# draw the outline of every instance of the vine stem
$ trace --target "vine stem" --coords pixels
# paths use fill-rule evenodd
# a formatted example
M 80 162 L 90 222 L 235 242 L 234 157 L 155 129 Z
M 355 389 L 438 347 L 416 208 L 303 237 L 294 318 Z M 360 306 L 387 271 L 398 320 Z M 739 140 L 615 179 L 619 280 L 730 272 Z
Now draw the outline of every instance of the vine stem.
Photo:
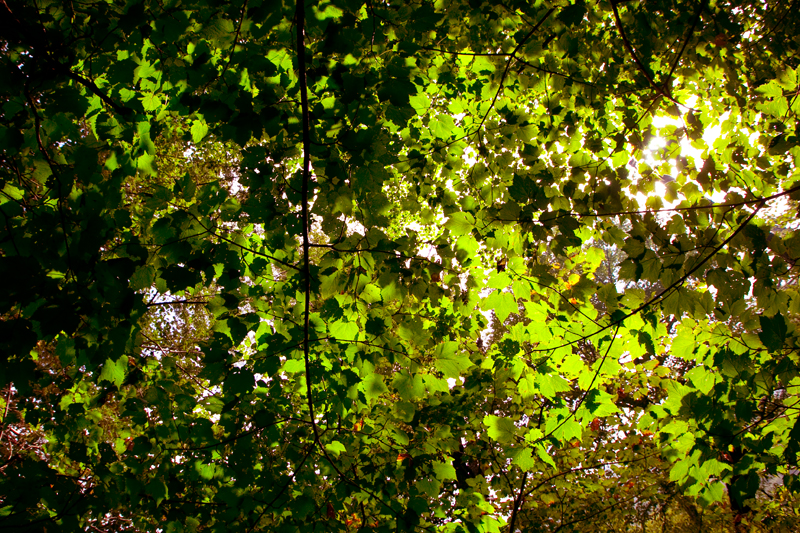
M 308 204 L 310 173 L 310 124 L 307 81 L 306 52 L 304 37 L 305 7 L 304 0 L 297 0 L 295 16 L 296 20 L 296 42 L 298 62 L 298 74 L 300 86 L 301 98 L 302 130 L 303 158 L 301 200 L 302 208 L 303 272 L 304 307 L 303 348 L 308 407 L 310 419 L 314 434 L 315 443 L 322 448 L 315 416 L 310 367 L 310 344 L 309 340 L 310 322 L 310 303 L 311 295 L 310 262 L 309 213 Z
M 303 0 L 297 0 L 295 14 L 297 33 L 296 44 L 298 60 L 298 74 L 300 85 L 301 97 L 303 158 L 301 200 L 303 226 L 302 230 L 303 250 L 304 257 L 302 271 L 304 277 L 303 290 L 305 294 L 304 311 L 303 344 L 307 398 L 311 426 L 313 428 L 315 445 L 319 447 L 321 453 L 344 482 L 368 494 L 398 517 L 397 511 L 374 492 L 350 479 L 340 470 L 321 443 L 319 431 L 315 418 L 315 413 L 310 370 L 310 310 L 311 288 L 309 251 L 311 246 L 309 234 L 309 218 L 308 201 L 310 177 L 310 147 L 311 143 L 307 80 L 306 53 L 304 38 L 305 6 Z

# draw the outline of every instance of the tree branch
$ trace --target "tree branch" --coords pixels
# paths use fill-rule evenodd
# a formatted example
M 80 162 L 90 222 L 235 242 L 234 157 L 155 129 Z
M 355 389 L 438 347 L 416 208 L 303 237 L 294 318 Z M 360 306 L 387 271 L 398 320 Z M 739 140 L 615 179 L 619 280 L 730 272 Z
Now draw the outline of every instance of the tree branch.
M 682 47 L 675 59 L 670 70 L 665 83 L 669 83 L 684 53 L 700 19 L 702 13 L 705 7 L 707 0 L 700 0 L 697 10 L 693 18 L 692 24 L 687 33 Z
M 107 95 L 91 80 L 85 78 L 73 72 L 67 68 L 62 69 L 67 77 L 79 83 L 92 93 L 99 97 L 104 103 L 112 108 L 123 116 L 129 116 L 135 113 L 134 110 L 116 103 Z
M 621 216 L 626 215 L 649 214 L 691 211 L 708 209 L 738 207 L 742 206 L 759 204 L 765 202 L 800 191 L 800 184 L 784 191 L 765 197 L 742 201 L 718 204 L 713 203 L 706 205 L 699 205 L 651 210 L 638 210 L 602 213 L 588 213 L 568 212 L 548 220 L 549 221 L 554 221 L 567 216 L 573 216 L 583 218 Z M 493 220 L 504 221 L 509 221 L 499 218 Z
M 612 0 L 611 3 L 617 28 L 620 35 L 623 41 L 624 46 L 633 60 L 639 71 L 644 75 L 651 87 L 664 97 L 676 104 L 683 106 L 680 102 L 676 101 L 671 95 L 667 93 L 665 89 L 655 83 L 652 77 L 647 71 L 645 67 L 638 57 L 627 37 L 622 24 L 617 7 L 617 0 Z

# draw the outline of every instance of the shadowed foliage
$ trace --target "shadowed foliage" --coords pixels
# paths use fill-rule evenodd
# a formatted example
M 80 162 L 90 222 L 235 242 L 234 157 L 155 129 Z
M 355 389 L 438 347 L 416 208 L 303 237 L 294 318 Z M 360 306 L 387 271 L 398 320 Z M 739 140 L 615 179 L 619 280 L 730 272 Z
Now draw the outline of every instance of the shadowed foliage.
M 0 5 L 0 269 L 5 283 L 0 298 L 0 530 L 86 532 L 429 531 L 787 531 L 797 523 L 798 421 L 798 258 L 798 81 L 799 21 L 795 3 L 727 1 L 384 1 L 4 0 Z

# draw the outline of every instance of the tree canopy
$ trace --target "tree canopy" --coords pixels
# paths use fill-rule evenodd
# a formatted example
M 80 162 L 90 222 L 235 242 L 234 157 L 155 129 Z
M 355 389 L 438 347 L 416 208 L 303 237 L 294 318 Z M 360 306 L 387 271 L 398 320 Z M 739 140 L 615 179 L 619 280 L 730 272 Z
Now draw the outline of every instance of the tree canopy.
M 5 0 L 0 5 L 0 269 L 5 284 L 0 292 L 0 529 L 21 531 L 324 532 L 705 531 L 789 530 L 796 523 L 800 441 L 798 168 L 800 21 L 794 2 L 725 0 L 664 1 L 300 0 Z

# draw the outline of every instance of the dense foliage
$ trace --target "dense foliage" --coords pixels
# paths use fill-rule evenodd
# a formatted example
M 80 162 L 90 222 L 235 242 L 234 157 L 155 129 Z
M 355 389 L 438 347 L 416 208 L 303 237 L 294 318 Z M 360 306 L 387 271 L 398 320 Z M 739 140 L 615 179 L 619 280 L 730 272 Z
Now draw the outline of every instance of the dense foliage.
M 798 169 L 800 28 L 796 4 L 785 0 L 602 1 L 338 0 L 292 4 L 276 0 L 4 0 L 0 5 L 0 272 L 6 281 L 0 294 L 0 529 L 56 532 L 453 531 L 787 531 L 796 523 L 800 432 Z

